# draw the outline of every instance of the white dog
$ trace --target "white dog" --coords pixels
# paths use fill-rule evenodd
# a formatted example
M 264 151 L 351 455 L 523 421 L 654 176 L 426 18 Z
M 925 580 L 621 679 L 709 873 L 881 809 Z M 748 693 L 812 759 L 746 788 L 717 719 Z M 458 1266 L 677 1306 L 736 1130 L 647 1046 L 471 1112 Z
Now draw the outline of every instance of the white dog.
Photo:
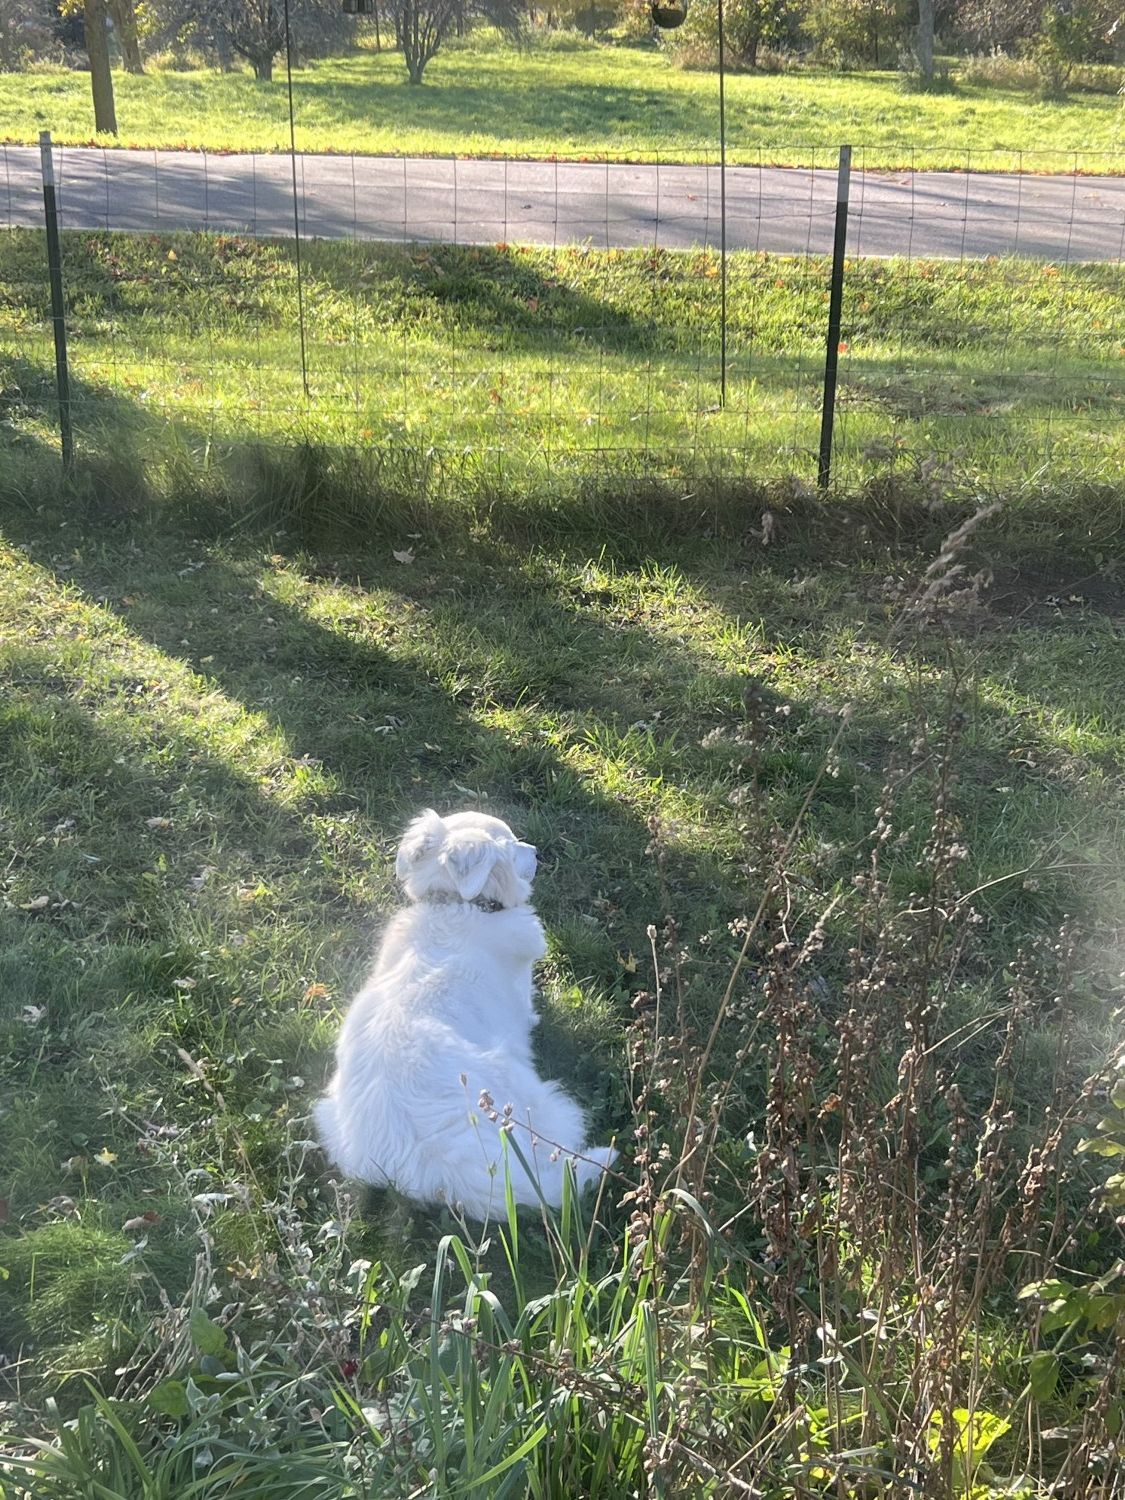
M 616 1157 L 611 1147 L 581 1153 L 586 1134 L 581 1110 L 555 1083 L 542 1081 L 533 1065 L 530 1039 L 535 1022 L 531 969 L 546 950 L 544 931 L 529 902 L 537 852 L 496 818 L 470 811 L 443 818 L 428 810 L 411 823 L 397 853 L 396 873 L 412 903 L 390 922 L 373 974 L 350 1007 L 338 1041 L 335 1074 L 315 1114 L 325 1152 L 345 1173 L 367 1183 L 392 1186 L 421 1201 L 442 1200 L 482 1220 L 504 1212 L 506 1155 L 516 1202 L 535 1205 L 540 1198 L 514 1150 L 503 1150 L 502 1131 L 510 1130 L 535 1174 L 543 1199 L 556 1208 L 561 1202 L 566 1161 L 573 1160 L 578 1187 L 596 1182 Z

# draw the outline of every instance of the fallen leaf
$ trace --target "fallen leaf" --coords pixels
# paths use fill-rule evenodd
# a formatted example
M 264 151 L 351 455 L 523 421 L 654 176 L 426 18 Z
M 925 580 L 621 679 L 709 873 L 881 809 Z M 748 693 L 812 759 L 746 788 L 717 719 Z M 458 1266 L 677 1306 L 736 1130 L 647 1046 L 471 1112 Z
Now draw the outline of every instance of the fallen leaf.
M 306 1001 L 311 1001 L 324 998 L 329 995 L 329 989 L 324 983 L 310 983 L 304 991 L 303 999 Z
M 28 1005 L 23 1007 L 22 1013 L 24 1022 L 30 1026 L 37 1026 L 47 1013 L 47 1006 Z
M 172 981 L 172 987 L 182 991 L 191 991 L 196 987 L 197 981 L 191 978 L 179 978 Z
M 94 1155 L 94 1160 L 107 1167 L 117 1161 L 117 1155 L 104 1146 L 102 1150 Z
M 149 1210 L 125 1221 L 122 1226 L 123 1231 L 130 1231 L 147 1228 L 159 1222 L 160 1216 L 153 1210 Z
M 42 895 L 32 899 L 31 901 L 23 904 L 21 909 L 34 912 L 45 910 L 50 905 L 50 897 L 47 895 Z
M 158 830 L 172 827 L 172 819 L 162 816 L 155 816 L 146 819 L 146 827 L 152 830 Z
M 215 1207 L 227 1204 L 231 1198 L 231 1194 L 224 1192 L 209 1192 L 193 1195 L 191 1202 L 202 1210 L 205 1216 Z
M 53 1212 L 69 1218 L 78 1218 L 79 1212 L 75 1201 L 66 1195 L 57 1195 L 41 1206 L 40 1212 Z
M 415 552 L 410 548 L 401 550 L 393 550 L 392 553 L 393 558 L 400 563 L 406 565 L 412 564 L 415 560 Z

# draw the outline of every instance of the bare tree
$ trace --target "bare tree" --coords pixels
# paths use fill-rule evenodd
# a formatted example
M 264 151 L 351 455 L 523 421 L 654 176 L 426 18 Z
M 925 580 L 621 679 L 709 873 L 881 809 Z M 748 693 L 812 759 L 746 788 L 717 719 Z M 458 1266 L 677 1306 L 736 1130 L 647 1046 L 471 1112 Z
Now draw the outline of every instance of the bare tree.
M 425 67 L 436 53 L 445 37 L 454 29 L 458 14 L 457 0 L 390 0 L 389 8 L 406 64 L 409 83 L 416 86 L 422 84 Z
M 420 85 L 427 65 L 439 49 L 445 38 L 455 31 L 461 35 L 471 17 L 478 16 L 512 36 L 518 35 L 522 29 L 525 13 L 520 0 L 390 0 L 389 9 L 403 53 L 410 85 Z
M 280 0 L 215 0 L 208 10 L 209 30 L 250 63 L 258 80 L 271 81 L 274 58 L 284 49 L 286 39 L 284 7 Z
M 233 52 L 248 61 L 260 81 L 272 80 L 274 59 L 286 49 L 286 8 L 284 0 L 204 0 L 199 17 L 199 32 L 217 52 Z M 296 55 L 323 55 L 326 50 L 350 34 L 350 22 L 342 15 L 339 0 L 289 0 L 290 35 Z

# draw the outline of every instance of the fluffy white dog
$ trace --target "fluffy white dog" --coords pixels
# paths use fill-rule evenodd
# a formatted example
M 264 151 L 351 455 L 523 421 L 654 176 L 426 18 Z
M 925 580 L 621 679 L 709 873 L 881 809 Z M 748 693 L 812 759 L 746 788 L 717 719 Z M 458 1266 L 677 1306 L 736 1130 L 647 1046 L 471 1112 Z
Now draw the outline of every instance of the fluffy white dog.
M 506 1153 L 516 1202 L 535 1205 L 540 1197 L 514 1151 L 503 1151 L 502 1131 L 509 1128 L 534 1172 L 542 1197 L 554 1207 L 561 1203 L 566 1161 L 573 1160 L 579 1187 L 596 1182 L 617 1154 L 606 1146 L 584 1153 L 585 1127 L 581 1111 L 556 1083 L 541 1080 L 533 1065 L 530 1039 L 535 1022 L 531 969 L 546 950 L 543 928 L 529 902 L 537 852 L 497 818 L 469 811 L 443 818 L 427 810 L 409 826 L 397 854 L 396 873 L 412 903 L 390 922 L 374 970 L 346 1016 L 337 1047 L 336 1071 L 314 1117 L 326 1152 L 345 1173 L 369 1184 L 392 1185 L 410 1198 L 459 1204 L 471 1217 L 488 1218 L 504 1211 Z

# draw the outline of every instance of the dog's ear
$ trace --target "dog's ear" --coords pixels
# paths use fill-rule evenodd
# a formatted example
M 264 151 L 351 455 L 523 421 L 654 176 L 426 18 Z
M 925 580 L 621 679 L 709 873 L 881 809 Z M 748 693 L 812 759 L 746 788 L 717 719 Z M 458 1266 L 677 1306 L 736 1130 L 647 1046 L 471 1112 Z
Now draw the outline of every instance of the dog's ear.
M 413 868 L 419 861 L 439 848 L 445 839 L 446 831 L 444 822 L 434 810 L 427 809 L 409 825 L 399 847 L 396 858 L 396 875 L 400 881 L 405 881 Z
M 492 840 L 477 834 L 461 834 L 448 839 L 439 856 L 440 863 L 446 868 L 462 900 L 471 901 L 479 897 L 501 852 L 499 846 Z

